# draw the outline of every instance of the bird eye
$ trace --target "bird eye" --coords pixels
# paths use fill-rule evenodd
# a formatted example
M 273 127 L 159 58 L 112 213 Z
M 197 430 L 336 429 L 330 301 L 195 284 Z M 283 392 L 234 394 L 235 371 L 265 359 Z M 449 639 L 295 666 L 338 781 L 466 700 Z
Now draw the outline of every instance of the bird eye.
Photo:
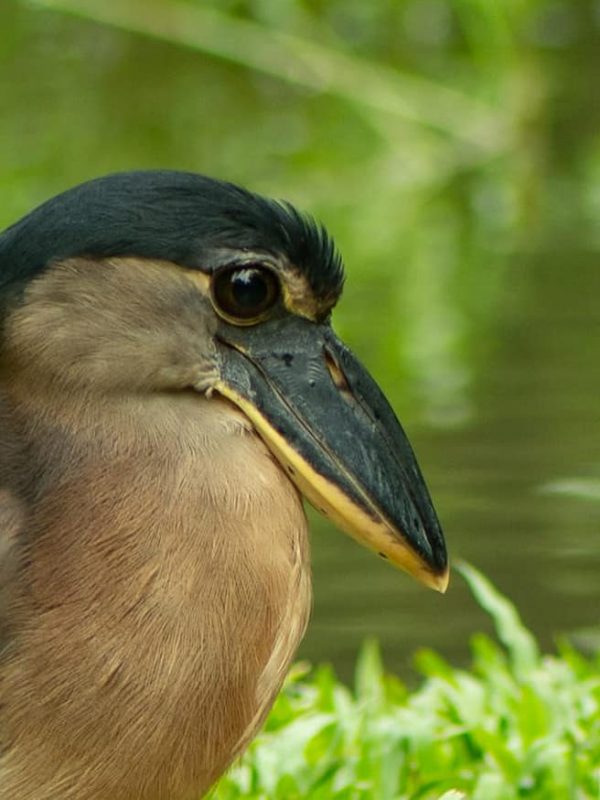
M 212 287 L 212 297 L 216 310 L 224 317 L 234 323 L 245 325 L 253 324 L 261 320 L 276 302 L 279 296 L 279 284 L 277 278 L 271 270 L 258 266 L 251 266 L 240 268 L 229 268 L 219 271 L 213 280 Z

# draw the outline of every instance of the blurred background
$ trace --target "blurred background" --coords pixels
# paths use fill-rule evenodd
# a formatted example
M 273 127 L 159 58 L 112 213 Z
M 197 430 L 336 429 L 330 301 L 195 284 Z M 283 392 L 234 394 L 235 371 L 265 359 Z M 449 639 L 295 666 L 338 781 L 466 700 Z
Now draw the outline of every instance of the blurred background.
M 295 203 L 327 224 L 344 256 L 349 277 L 333 325 L 379 380 L 413 441 L 444 527 L 451 555 L 472 561 L 517 602 L 525 621 L 549 648 L 556 633 L 568 633 L 586 647 L 599 641 L 600 561 L 600 0 L 70 0 L 0 1 L 0 228 L 48 197 L 86 179 L 120 169 L 170 167 L 207 173 Z M 300 655 L 333 662 L 343 677 L 350 673 L 360 641 L 370 634 L 381 639 L 387 667 L 409 676 L 411 652 L 432 645 L 459 664 L 466 659 L 469 634 L 488 625 L 456 575 L 445 598 L 424 590 L 312 515 L 315 595 L 313 620 Z

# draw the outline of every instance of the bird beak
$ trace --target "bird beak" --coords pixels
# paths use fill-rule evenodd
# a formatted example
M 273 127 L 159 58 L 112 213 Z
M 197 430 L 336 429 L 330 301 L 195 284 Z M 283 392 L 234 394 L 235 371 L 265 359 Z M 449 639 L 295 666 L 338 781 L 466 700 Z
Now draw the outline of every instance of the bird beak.
M 372 378 L 348 348 L 337 338 L 329 326 L 314 323 L 300 317 L 289 317 L 250 327 L 238 327 L 224 323 L 219 327 L 220 379 L 215 389 L 244 412 L 302 494 L 322 513 L 357 540 L 429 586 L 443 592 L 448 585 L 448 564 L 443 534 L 411 446 L 392 409 Z

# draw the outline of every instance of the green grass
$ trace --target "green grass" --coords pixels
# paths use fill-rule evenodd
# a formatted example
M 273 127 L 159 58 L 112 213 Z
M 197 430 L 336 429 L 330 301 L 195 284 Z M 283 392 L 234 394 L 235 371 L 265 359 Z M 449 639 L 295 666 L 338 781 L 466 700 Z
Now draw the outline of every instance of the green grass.
M 468 670 L 454 668 L 436 653 L 425 649 L 416 656 L 416 668 L 424 679 L 416 690 L 410 692 L 399 678 L 385 672 L 376 642 L 366 642 L 359 656 L 353 690 L 339 682 L 330 666 L 322 665 L 311 671 L 304 665 L 295 666 L 262 731 L 241 761 L 223 778 L 211 795 L 212 800 L 305 798 L 346 800 L 463 797 L 475 800 L 510 800 L 518 797 L 539 800 L 583 800 L 600 797 L 600 657 L 586 658 L 562 640 L 555 655 L 542 655 L 532 634 L 525 628 L 514 606 L 470 565 L 458 568 L 477 601 L 493 620 L 498 641 L 479 633 L 472 638 L 472 664 Z

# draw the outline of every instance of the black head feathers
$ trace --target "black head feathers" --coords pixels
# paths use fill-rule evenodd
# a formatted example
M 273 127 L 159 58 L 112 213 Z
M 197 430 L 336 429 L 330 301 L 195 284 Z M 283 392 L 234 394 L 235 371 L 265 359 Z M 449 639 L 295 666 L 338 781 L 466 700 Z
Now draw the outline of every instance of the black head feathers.
M 322 227 L 287 204 L 264 198 L 231 184 L 191 173 L 172 171 L 139 171 L 110 175 L 82 184 L 47 201 L 0 234 L 0 293 L 16 284 L 23 284 L 53 261 L 78 256 L 86 256 L 100 259 L 113 256 L 134 256 L 166 260 L 191 268 L 210 268 L 211 253 L 227 251 L 256 251 L 283 257 L 305 274 L 316 297 L 336 299 L 344 283 L 342 261 L 332 241 Z

